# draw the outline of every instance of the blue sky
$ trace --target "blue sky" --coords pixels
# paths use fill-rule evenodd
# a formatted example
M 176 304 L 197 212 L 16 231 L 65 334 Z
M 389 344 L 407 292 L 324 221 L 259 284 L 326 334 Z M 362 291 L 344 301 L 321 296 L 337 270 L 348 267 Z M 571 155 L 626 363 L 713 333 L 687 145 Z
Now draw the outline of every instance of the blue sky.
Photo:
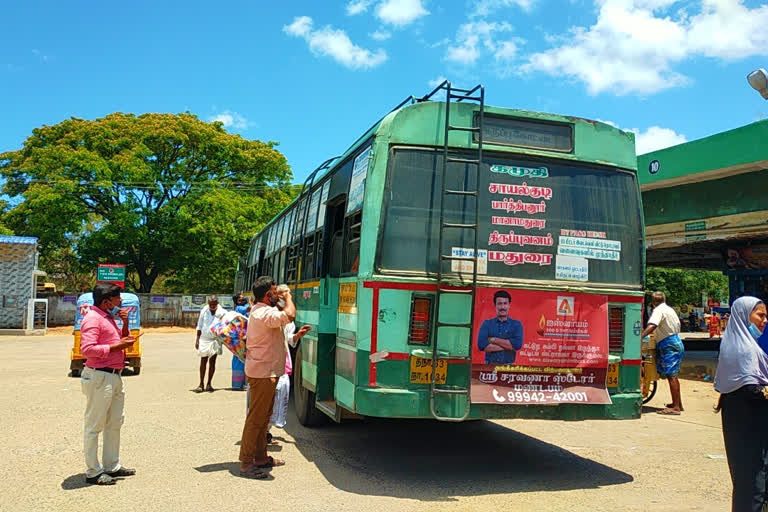
M 298 182 L 326 158 L 342 153 L 363 131 L 408 95 L 423 95 L 445 77 L 457 86 L 486 85 L 487 104 L 601 119 L 638 134 L 639 153 L 706 136 L 768 117 L 768 104 L 744 79 L 753 68 L 768 67 L 768 6 L 749 0 L 386 0 L 259 2 L 191 2 L 165 1 L 103 2 L 31 0 L 4 4 L 0 46 L 0 151 L 18 149 L 34 127 L 56 123 L 71 116 L 92 119 L 114 112 L 191 112 L 206 120 L 221 119 L 229 130 L 248 138 L 278 141 Z

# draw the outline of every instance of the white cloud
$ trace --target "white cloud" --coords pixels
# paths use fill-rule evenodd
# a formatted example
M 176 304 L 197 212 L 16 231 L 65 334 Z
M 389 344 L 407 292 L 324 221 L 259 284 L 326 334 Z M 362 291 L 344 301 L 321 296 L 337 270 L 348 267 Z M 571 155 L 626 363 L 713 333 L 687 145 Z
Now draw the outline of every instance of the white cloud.
M 360 14 L 366 11 L 372 2 L 372 0 L 354 0 L 347 3 L 346 9 L 347 15 L 352 16 Z
M 388 39 L 391 37 L 391 33 L 386 31 L 378 30 L 371 34 L 372 38 L 378 41 L 383 41 Z
M 383 0 L 376 6 L 376 16 L 385 23 L 400 27 L 410 24 L 419 18 L 430 14 L 422 5 L 422 0 Z
M 531 10 L 536 0 L 475 0 L 473 8 L 470 14 L 471 17 L 485 17 L 502 8 L 515 6 L 527 11 Z
M 768 21 L 768 4 L 754 9 L 748 9 L 738 0 L 704 0 L 702 12 L 698 15 L 691 18 L 688 34 L 688 43 L 692 52 L 700 53 L 706 56 L 730 60 L 740 59 L 755 55 L 767 55 L 766 49 L 768 45 L 768 32 L 766 28 Z
M 225 128 L 232 128 L 240 130 L 244 130 L 248 127 L 249 123 L 245 117 L 235 112 L 226 110 L 221 113 L 212 116 L 207 119 L 211 122 L 221 122 Z
M 283 27 L 283 31 L 288 34 L 294 36 L 306 37 L 312 30 L 313 22 L 311 18 L 307 16 L 301 16 L 295 18 L 292 24 Z
M 640 155 L 687 142 L 685 135 L 676 133 L 674 130 L 657 126 L 652 126 L 643 132 L 636 129 L 630 130 L 636 134 L 636 154 Z
M 518 48 L 517 44 L 513 41 L 504 41 L 500 43 L 495 51 L 494 56 L 497 61 L 511 60 L 516 57 Z
M 627 129 L 621 128 L 617 123 L 610 121 L 598 119 L 598 121 L 612 126 L 616 128 L 631 132 L 635 134 L 636 155 L 639 155 L 662 149 L 687 142 L 688 141 L 685 135 L 676 133 L 673 129 L 656 126 L 652 126 L 643 131 L 637 128 Z
M 498 34 L 509 32 L 513 30 L 511 25 L 506 22 L 497 23 L 497 22 L 478 21 L 464 24 L 459 27 L 455 43 L 449 45 L 445 56 L 445 60 L 466 65 L 473 65 L 481 55 L 484 50 L 494 54 L 497 59 L 508 59 L 514 56 L 517 50 L 517 45 L 514 40 L 497 41 Z
M 429 87 L 433 88 L 433 89 L 448 79 L 440 74 L 438 77 L 428 82 Z
M 572 27 L 567 36 L 559 38 L 560 46 L 530 56 L 524 71 L 540 71 L 556 76 L 569 77 L 583 82 L 592 95 L 610 91 L 619 94 L 649 94 L 687 83 L 689 79 L 674 69 L 675 65 L 687 59 L 702 56 L 731 60 L 756 55 L 765 55 L 768 44 L 768 32 L 759 28 L 768 25 L 768 5 L 750 9 L 743 5 L 743 0 L 701 0 L 701 11 L 693 17 L 683 9 L 671 14 L 667 11 L 677 2 L 673 0 L 594 0 L 599 10 L 597 20 L 591 27 Z
M 381 49 L 374 51 L 362 48 L 354 44 L 343 30 L 338 30 L 328 26 L 314 31 L 312 19 L 306 16 L 296 18 L 292 24 L 283 27 L 283 31 L 292 36 L 305 38 L 311 51 L 315 54 L 330 57 L 346 67 L 352 69 L 365 69 L 377 67 L 387 60 L 386 52 Z

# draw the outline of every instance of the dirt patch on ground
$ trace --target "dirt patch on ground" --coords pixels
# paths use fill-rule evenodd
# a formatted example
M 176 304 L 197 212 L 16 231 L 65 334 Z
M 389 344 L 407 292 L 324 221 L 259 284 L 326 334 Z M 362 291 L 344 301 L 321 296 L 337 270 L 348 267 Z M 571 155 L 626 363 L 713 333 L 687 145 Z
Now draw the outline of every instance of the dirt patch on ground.
M 195 332 L 195 328 L 183 327 L 160 326 L 162 327 L 142 327 L 141 331 L 147 334 L 154 333 L 162 334 L 185 333 Z M 69 335 L 73 334 L 73 326 L 58 326 L 54 327 L 49 327 L 47 330 L 46 335 L 52 336 Z

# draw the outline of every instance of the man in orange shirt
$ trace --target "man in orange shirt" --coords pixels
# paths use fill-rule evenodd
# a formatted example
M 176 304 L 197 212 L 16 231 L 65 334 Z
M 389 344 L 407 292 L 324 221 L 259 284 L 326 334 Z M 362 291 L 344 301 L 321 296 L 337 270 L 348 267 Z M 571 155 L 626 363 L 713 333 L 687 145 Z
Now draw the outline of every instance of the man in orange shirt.
M 278 379 L 284 373 L 286 356 L 284 330 L 284 326 L 294 320 L 296 311 L 290 292 L 284 293 L 285 306 L 281 312 L 276 306 L 278 295 L 277 288 L 272 278 L 268 276 L 261 276 L 254 282 L 253 293 L 256 303 L 251 309 L 247 330 L 245 371 L 250 390 L 249 408 L 243 431 L 239 459 L 241 463 L 240 471 L 242 475 L 254 478 L 263 478 L 267 476 L 263 469 L 284 465 L 284 461 L 268 456 L 266 451 L 268 422 L 272 414 L 275 392 Z

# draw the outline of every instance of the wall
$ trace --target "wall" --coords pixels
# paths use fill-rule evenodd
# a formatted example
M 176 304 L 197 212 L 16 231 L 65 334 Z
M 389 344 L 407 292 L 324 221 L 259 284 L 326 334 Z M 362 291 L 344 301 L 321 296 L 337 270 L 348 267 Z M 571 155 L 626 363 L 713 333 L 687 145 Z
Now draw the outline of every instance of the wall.
M 156 295 L 152 294 L 138 294 L 140 304 L 141 326 L 173 326 L 196 327 L 200 309 L 205 303 L 207 295 L 203 294 L 192 296 L 184 296 L 179 294 Z M 76 297 L 74 295 L 64 296 L 53 295 L 48 297 L 48 325 L 53 326 L 57 325 L 61 326 L 74 325 Z M 227 295 L 219 294 L 219 299 L 223 306 L 230 307 L 231 297 Z M 188 297 L 185 302 L 184 297 Z
M 34 298 L 34 275 L 36 259 L 36 239 L 24 237 L 0 237 L 0 329 L 22 329 L 29 299 Z

